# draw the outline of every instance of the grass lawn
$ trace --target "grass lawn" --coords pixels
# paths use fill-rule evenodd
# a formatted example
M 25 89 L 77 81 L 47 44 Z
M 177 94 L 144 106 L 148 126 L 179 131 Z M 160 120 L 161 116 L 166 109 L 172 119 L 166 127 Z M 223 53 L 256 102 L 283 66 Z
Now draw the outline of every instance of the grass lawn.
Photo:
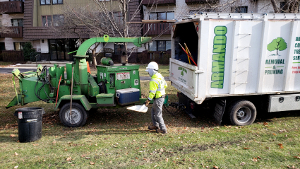
M 11 62 L 6 62 L 0 61 L 0 67 L 5 67 L 16 64 L 17 63 Z
M 53 110 L 54 105 L 41 102 L 30 103 L 25 107 L 43 107 L 47 113 L 43 116 L 43 124 L 42 139 L 29 143 L 19 143 L 17 119 L 13 114 L 17 106 L 7 109 L 5 107 L 15 95 L 11 75 L 0 74 L 0 157 L 1 161 L 0 168 L 42 168 L 161 168 L 287 168 L 300 168 L 300 114 L 296 112 L 274 113 L 265 118 L 260 118 L 253 125 L 241 127 L 227 125 L 219 126 L 215 125 L 212 118 L 205 112 L 199 112 L 196 119 L 191 119 L 185 114 L 180 112 L 173 116 L 164 111 L 164 119 L 168 129 L 168 135 L 159 134 L 147 130 L 147 126 L 151 124 L 150 113 L 141 113 L 129 111 L 123 108 L 117 109 L 99 109 L 94 112 L 90 112 L 86 126 L 75 128 L 63 127 L 59 120 L 58 113 Z M 170 96 L 170 101 L 176 101 L 176 89 L 168 82 L 167 92 Z M 148 81 L 142 81 L 142 94 L 147 97 L 148 87 Z M 172 113 L 177 109 L 169 108 Z M 145 69 L 146 65 L 141 65 L 141 69 Z M 165 68 L 165 73 L 169 69 Z

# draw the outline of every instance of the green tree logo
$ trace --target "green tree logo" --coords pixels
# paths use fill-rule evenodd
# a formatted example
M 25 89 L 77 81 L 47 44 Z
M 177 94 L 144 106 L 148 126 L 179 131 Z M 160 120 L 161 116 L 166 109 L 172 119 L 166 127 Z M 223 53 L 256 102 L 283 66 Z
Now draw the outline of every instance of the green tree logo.
M 272 41 L 272 42 L 268 44 L 267 49 L 267 50 L 271 52 L 272 51 L 276 50 L 276 55 L 278 55 L 278 51 L 282 51 L 286 49 L 287 48 L 287 44 L 283 38 L 279 37 L 275 39 Z
M 181 70 L 181 76 L 184 76 L 184 72 L 187 73 L 187 70 L 185 68 L 179 67 L 178 66 L 178 70 Z

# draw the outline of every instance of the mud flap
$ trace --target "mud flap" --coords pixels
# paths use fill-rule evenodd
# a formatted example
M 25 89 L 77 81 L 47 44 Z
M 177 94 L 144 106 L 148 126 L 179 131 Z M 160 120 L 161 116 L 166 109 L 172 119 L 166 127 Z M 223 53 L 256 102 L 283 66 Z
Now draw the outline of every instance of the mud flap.
M 222 118 L 224 114 L 226 106 L 226 101 L 225 99 L 221 99 L 217 101 L 214 109 L 214 115 L 215 121 L 216 121 L 218 125 L 220 125 L 222 121 Z

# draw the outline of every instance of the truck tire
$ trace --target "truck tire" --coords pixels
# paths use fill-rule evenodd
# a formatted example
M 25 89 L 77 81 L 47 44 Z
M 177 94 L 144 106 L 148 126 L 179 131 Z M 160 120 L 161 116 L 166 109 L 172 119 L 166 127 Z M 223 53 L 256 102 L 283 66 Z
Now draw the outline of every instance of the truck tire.
M 245 100 L 240 100 L 232 103 L 228 110 L 229 112 L 229 116 L 231 124 L 241 126 L 249 125 L 253 123 L 255 121 L 257 112 L 256 109 L 255 105 L 249 101 Z
M 65 105 L 60 109 L 59 114 L 60 120 L 65 126 L 70 127 L 78 127 L 82 126 L 86 123 L 88 115 L 85 109 L 79 104 L 75 102 L 76 103 L 72 103 L 72 113 L 70 117 L 70 103 L 63 104 Z

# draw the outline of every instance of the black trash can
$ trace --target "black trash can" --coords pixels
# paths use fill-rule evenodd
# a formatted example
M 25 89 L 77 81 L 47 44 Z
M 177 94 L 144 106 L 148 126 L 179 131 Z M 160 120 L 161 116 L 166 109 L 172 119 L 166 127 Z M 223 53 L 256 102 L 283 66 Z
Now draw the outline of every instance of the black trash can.
M 18 130 L 19 142 L 30 142 L 35 141 L 41 138 L 42 134 L 42 115 L 44 114 L 44 110 L 43 108 L 35 107 L 24 107 L 26 108 L 22 108 L 16 109 L 16 110 L 14 115 L 18 117 Z

